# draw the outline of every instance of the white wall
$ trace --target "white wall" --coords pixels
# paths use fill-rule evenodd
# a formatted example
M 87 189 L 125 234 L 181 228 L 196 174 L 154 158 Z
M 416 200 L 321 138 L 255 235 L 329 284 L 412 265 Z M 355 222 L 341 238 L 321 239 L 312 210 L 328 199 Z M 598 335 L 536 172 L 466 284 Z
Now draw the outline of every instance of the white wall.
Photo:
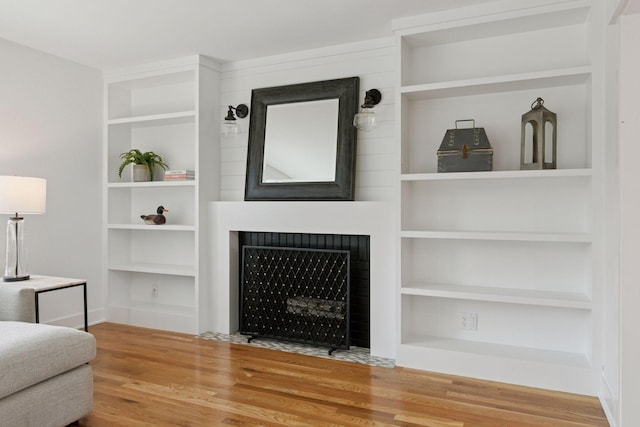
M 640 249 L 640 174 L 637 161 L 640 157 L 640 112 L 640 57 L 637 52 L 640 41 L 640 14 L 622 16 L 621 20 L 620 83 L 620 220 L 620 346 L 620 426 L 629 427 L 640 425 L 640 366 L 640 344 L 637 316 L 640 299 L 640 271 L 638 267 L 638 256 Z
M 393 201 L 396 178 L 395 173 L 398 164 L 394 142 L 394 100 L 395 68 L 393 38 L 388 38 L 295 53 L 226 64 L 221 77 L 221 111 L 226 111 L 228 105 L 251 104 L 251 89 L 356 76 L 360 77 L 360 104 L 364 97 L 364 91 L 377 87 L 382 93 L 382 102 L 374 109 L 380 120 L 378 128 L 369 133 L 359 132 L 357 146 L 356 201 Z M 249 117 L 238 121 L 243 133 L 237 136 L 223 136 L 221 143 L 221 201 L 243 201 L 244 192 Z
M 4 40 L 0 39 L 0 56 L 3 62 L 0 71 L 0 174 L 44 177 L 47 181 L 47 214 L 25 216 L 30 273 L 87 279 L 90 320 L 102 320 L 103 290 L 101 282 L 101 194 L 100 190 L 101 154 L 102 74 L 97 70 L 74 63 Z M 41 321 L 74 326 L 82 326 L 82 295 L 80 288 L 41 295 Z M 6 240 L 4 229 L 8 215 L 3 215 L 0 236 L 0 262 L 4 270 Z

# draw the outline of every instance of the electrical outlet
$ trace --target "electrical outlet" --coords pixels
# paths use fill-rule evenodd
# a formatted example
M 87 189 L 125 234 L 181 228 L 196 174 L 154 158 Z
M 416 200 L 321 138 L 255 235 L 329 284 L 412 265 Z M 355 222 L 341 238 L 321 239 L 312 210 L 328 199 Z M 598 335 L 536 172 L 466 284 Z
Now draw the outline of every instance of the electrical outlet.
M 152 297 L 158 297 L 158 287 L 155 285 L 153 285 L 152 288 Z
M 460 329 L 467 330 L 477 330 L 477 313 L 472 313 L 464 312 L 459 314 L 459 325 Z

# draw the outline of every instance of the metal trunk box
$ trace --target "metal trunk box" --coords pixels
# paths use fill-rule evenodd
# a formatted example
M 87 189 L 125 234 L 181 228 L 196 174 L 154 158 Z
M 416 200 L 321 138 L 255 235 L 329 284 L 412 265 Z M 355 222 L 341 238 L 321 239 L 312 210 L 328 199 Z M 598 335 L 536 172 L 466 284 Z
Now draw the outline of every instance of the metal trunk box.
M 481 171 L 492 171 L 493 149 L 490 144 L 484 128 L 475 128 L 475 120 L 456 120 L 456 129 L 448 129 L 437 152 L 438 160 L 438 172 L 458 172 Z M 458 122 L 473 121 L 473 128 L 458 128 Z

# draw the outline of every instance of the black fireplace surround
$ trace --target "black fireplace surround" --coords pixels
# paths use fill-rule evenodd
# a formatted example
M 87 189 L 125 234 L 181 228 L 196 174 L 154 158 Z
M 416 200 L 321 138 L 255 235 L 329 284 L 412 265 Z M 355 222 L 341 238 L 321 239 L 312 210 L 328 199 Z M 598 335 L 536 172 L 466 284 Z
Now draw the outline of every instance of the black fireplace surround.
M 253 337 L 268 337 L 327 346 L 331 348 L 347 348 L 351 345 L 366 348 L 370 348 L 370 313 L 369 236 L 324 234 L 255 232 L 242 231 L 238 233 L 241 260 L 240 265 L 240 311 L 240 332 Z M 299 274 L 286 274 L 298 270 Z M 299 289 L 300 283 L 307 289 Z M 303 269 L 310 269 L 308 274 Z M 342 276 L 347 271 L 348 277 Z

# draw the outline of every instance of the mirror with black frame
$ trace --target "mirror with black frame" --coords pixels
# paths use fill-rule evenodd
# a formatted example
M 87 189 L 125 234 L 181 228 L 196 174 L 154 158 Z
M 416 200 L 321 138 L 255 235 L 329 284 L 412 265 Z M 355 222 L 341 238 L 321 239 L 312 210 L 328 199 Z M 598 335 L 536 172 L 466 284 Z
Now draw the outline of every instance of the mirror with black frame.
M 252 91 L 245 193 L 245 200 L 354 200 L 356 147 L 356 131 L 351 122 L 358 111 L 359 77 L 346 78 L 258 89 Z

